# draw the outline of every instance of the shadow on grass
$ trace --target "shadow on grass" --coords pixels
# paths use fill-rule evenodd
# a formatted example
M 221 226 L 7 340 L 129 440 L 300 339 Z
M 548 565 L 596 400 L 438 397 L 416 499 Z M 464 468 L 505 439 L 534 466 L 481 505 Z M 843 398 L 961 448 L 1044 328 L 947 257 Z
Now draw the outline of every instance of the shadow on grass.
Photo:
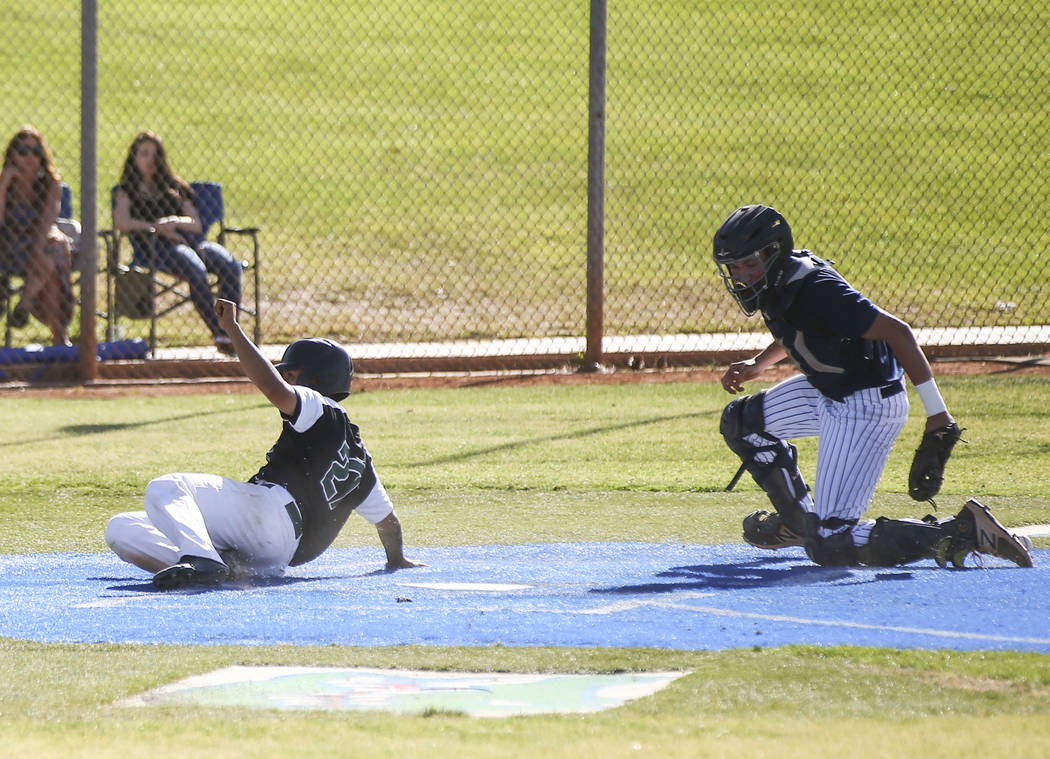
M 82 424 L 68 425 L 60 428 L 60 432 L 71 435 L 88 435 L 146 427 L 154 425 L 164 425 L 174 422 L 211 416 L 242 413 L 246 410 L 268 406 L 267 402 L 260 402 L 251 406 L 226 409 L 217 409 L 205 412 L 195 411 L 160 419 L 155 419 L 133 422 L 98 424 Z
M 265 401 L 251 406 L 226 409 L 217 409 L 210 411 L 195 411 L 163 418 L 152 419 L 135 422 L 122 422 L 91 424 L 74 424 L 61 427 L 58 431 L 63 434 L 74 436 L 85 436 L 148 427 L 154 425 L 164 425 L 174 422 L 211 416 L 238 413 L 242 413 L 246 410 L 268 406 Z M 42 437 L 16 440 L 0 443 L 0 447 L 11 447 L 34 443 L 51 441 L 55 439 L 53 433 Z
M 402 468 L 409 469 L 435 465 L 455 463 L 491 454 L 524 448 L 529 446 L 563 440 L 579 439 L 616 431 L 639 428 L 666 422 L 720 416 L 723 410 L 719 408 L 715 410 L 668 416 L 655 417 L 629 422 L 568 431 L 560 434 L 517 440 L 494 446 L 467 451 L 423 461 L 399 464 L 385 463 L 384 469 Z

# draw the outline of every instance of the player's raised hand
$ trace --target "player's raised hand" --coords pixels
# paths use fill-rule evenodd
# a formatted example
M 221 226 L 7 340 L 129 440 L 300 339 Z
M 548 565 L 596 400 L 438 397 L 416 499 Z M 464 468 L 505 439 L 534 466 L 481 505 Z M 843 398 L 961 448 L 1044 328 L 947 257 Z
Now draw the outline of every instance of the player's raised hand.
M 721 380 L 721 384 L 726 391 L 733 394 L 744 391 L 744 383 L 755 378 L 760 372 L 757 362 L 753 359 L 749 359 L 744 361 L 735 362 L 731 364 L 724 374 Z
M 237 305 L 231 301 L 223 299 L 217 299 L 215 303 L 215 312 L 221 325 L 228 335 L 232 332 L 231 327 L 237 323 Z

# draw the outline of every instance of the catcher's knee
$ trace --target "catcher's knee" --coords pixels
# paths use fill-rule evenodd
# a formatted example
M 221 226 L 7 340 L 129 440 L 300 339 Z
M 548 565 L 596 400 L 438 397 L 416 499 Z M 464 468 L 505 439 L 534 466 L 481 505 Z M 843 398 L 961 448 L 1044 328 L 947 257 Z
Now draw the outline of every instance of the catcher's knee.
M 726 406 L 721 417 L 720 430 L 729 448 L 751 469 L 751 465 L 792 470 L 796 465 L 795 447 L 785 441 L 765 431 L 763 404 L 764 390 L 753 395 L 735 400 Z
M 768 496 L 774 508 L 796 532 L 802 533 L 802 504 L 806 499 L 809 491 L 798 469 L 796 448 L 788 442 L 766 432 L 763 405 L 765 393 L 761 392 L 732 401 L 724 409 L 720 424 L 720 431 L 730 449 L 739 456 L 745 468 Z
M 856 548 L 849 530 L 845 530 L 826 537 L 807 537 L 805 543 L 805 550 L 810 560 L 821 566 L 850 566 L 859 563 Z
M 843 529 L 825 536 L 820 534 L 822 523 L 819 517 L 812 513 L 807 513 L 805 517 L 806 522 L 804 547 L 808 557 L 815 563 L 822 566 L 847 566 L 859 563 L 856 547 L 848 525 Z
M 765 390 L 754 394 L 733 400 L 724 408 L 720 423 L 720 431 L 730 448 L 743 458 L 740 450 L 742 442 L 751 434 L 764 432 L 764 412 L 763 407 Z

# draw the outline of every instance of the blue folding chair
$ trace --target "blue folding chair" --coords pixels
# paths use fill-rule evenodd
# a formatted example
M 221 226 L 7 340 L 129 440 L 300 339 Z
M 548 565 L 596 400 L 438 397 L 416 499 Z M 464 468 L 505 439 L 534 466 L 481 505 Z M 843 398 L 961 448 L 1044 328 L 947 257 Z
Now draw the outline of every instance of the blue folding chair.
M 99 233 L 104 241 L 107 253 L 106 272 L 107 326 L 108 340 L 119 339 L 118 323 L 121 318 L 150 319 L 149 346 L 152 355 L 156 356 L 157 334 L 157 321 L 175 310 L 192 303 L 190 294 L 181 281 L 171 275 L 152 269 L 121 263 L 121 241 L 124 236 L 111 229 Z M 262 343 L 260 300 L 260 252 L 257 227 L 235 227 L 226 225 L 221 184 L 213 182 L 192 182 L 191 186 L 195 195 L 195 205 L 201 220 L 202 234 L 190 236 L 189 242 L 196 245 L 208 238 L 213 226 L 217 228 L 215 241 L 227 248 L 227 235 L 246 236 L 250 241 L 250 259 L 240 261 L 243 271 L 252 273 L 251 306 L 242 301 L 239 311 L 250 316 L 253 323 L 253 337 L 257 345 Z M 153 257 L 150 250 L 139 250 L 141 236 L 130 237 L 135 259 L 149 262 Z M 111 188 L 111 208 L 115 208 L 118 185 Z M 150 244 L 154 238 L 146 238 Z
M 223 195 L 221 184 L 214 182 L 192 182 L 191 186 L 196 197 L 196 205 L 201 222 L 202 232 L 197 242 L 205 240 L 213 226 L 217 226 L 216 242 L 229 250 L 226 236 L 231 235 L 250 239 L 251 247 L 251 259 L 241 259 L 242 270 L 252 275 L 252 304 L 250 308 L 241 303 L 240 311 L 252 317 L 254 329 L 253 338 L 257 345 L 261 344 L 260 277 L 259 244 L 258 239 L 259 227 L 228 226 L 225 222 Z
M 61 186 L 61 194 L 59 218 L 66 219 L 73 219 L 72 200 L 72 191 L 70 186 L 63 182 Z

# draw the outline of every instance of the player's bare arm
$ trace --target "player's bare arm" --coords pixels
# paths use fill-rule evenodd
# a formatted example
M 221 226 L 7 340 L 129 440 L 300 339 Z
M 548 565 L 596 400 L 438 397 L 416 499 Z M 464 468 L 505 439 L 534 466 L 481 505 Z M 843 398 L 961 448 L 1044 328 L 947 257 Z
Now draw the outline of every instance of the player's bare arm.
M 753 380 L 769 367 L 777 363 L 788 356 L 780 341 L 774 341 L 755 357 L 747 360 L 732 363 L 722 377 L 721 382 L 724 389 L 729 393 L 734 394 L 744 391 L 744 383 Z
M 881 311 L 863 337 L 868 339 L 885 341 L 892 350 L 901 366 L 912 383 L 917 387 L 933 380 L 932 370 L 928 361 L 921 349 L 910 326 L 896 317 Z M 954 420 L 945 408 L 927 416 L 926 430 L 935 430 L 951 424 Z
M 237 305 L 230 301 L 218 298 L 215 305 L 215 311 L 221 325 L 230 338 L 237 356 L 246 375 L 266 398 L 279 410 L 289 416 L 295 412 L 297 400 L 294 390 L 282 377 L 270 361 L 265 358 L 243 331 L 237 320 Z
M 392 511 L 389 515 L 376 524 L 378 534 L 387 556 L 386 569 L 392 570 L 417 567 L 426 565 L 407 559 L 403 554 L 403 541 L 401 524 L 396 514 Z

